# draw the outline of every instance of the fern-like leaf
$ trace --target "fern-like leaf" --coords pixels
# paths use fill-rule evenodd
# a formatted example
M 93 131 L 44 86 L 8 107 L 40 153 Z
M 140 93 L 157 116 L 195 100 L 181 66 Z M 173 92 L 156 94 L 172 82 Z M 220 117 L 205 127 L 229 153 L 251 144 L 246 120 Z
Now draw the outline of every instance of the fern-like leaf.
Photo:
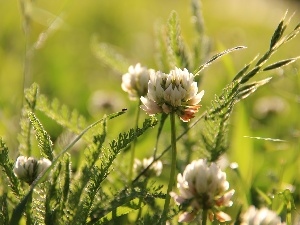
M 116 52 L 117 51 L 113 49 L 113 47 L 105 43 L 99 43 L 96 38 L 93 38 L 91 42 L 91 48 L 95 56 L 102 62 L 110 68 L 116 71 L 121 74 L 125 73 L 127 71 L 130 64 L 126 62 L 128 61 L 121 54 Z
M 161 71 L 168 72 L 172 66 L 170 61 L 169 58 L 168 52 L 167 37 L 166 31 L 165 27 L 161 25 L 157 25 L 156 28 L 156 44 L 157 53 L 156 56 L 156 60 L 158 67 L 160 70 Z
M 91 209 L 96 194 L 99 190 L 101 183 L 105 180 L 109 173 L 112 164 L 120 152 L 137 137 L 143 134 L 147 130 L 157 124 L 157 121 L 155 117 L 150 118 L 145 120 L 142 128 L 130 129 L 129 132 L 120 134 L 117 140 L 113 140 L 110 144 L 110 148 L 108 154 L 107 154 L 101 158 L 101 167 L 94 166 L 91 172 L 91 179 L 87 187 L 85 196 L 78 207 L 78 209 L 73 220 L 74 224 L 85 224 L 87 219 L 88 214 Z
M 130 212 L 138 209 L 142 207 L 147 204 L 152 204 L 157 199 L 165 199 L 165 194 L 161 192 L 161 186 L 155 188 L 152 184 L 149 188 L 143 188 L 141 189 L 136 187 L 126 188 L 121 191 L 114 196 L 111 201 L 110 201 L 103 206 L 103 204 L 101 204 L 102 207 L 95 205 L 94 210 L 90 213 L 91 217 L 91 221 L 86 224 L 93 225 L 106 224 L 112 221 L 112 219 L 129 213 Z M 142 204 L 138 204 L 137 205 L 138 201 L 142 201 Z M 160 213 L 159 209 L 157 209 L 156 213 Z
M 76 110 L 71 111 L 68 107 L 62 104 L 56 99 L 50 102 L 47 98 L 47 97 L 43 95 L 39 95 L 38 97 L 37 106 L 36 108 L 54 121 L 59 124 L 65 128 L 69 129 L 72 133 L 79 134 L 86 126 L 86 121 L 84 117 L 80 115 L 79 114 Z
M 28 112 L 33 112 L 35 109 L 37 100 L 38 92 L 38 85 L 34 83 L 32 86 L 24 91 L 24 102 L 21 115 L 20 122 L 21 132 L 18 136 L 19 146 L 19 153 L 22 155 L 31 155 L 31 124 L 29 120 L 28 122 Z
M 0 166 L 1 166 L 3 171 L 6 175 L 9 181 L 11 190 L 17 197 L 21 197 L 23 193 L 23 192 L 20 186 L 20 183 L 17 177 L 13 174 L 14 163 L 10 161 L 8 153 L 9 153 L 9 151 L 6 145 L 3 141 L 1 137 L 0 138 Z
M 41 155 L 45 157 L 51 161 L 53 160 L 53 155 L 52 142 L 49 135 L 43 127 L 41 123 L 38 119 L 33 112 L 29 112 L 28 115 L 28 117 L 35 131 L 35 135 L 38 142 L 39 150 L 40 148 Z
M 0 197 L 0 224 L 4 225 L 8 225 L 9 223 L 9 215 L 8 210 L 7 197 L 7 193 L 5 193 L 1 196 Z
M 31 199 L 32 193 L 35 188 L 41 181 L 44 177 L 55 165 L 58 161 L 60 157 L 64 155 L 83 135 L 98 124 L 104 120 L 102 119 L 98 121 L 97 121 L 89 126 L 80 133 L 63 151 L 59 153 L 55 159 L 52 162 L 51 166 L 50 166 L 39 175 L 33 182 L 30 187 L 30 189 L 23 199 L 20 202 L 13 211 L 13 215 L 10 224 L 18 224 L 25 209 L 26 204 L 29 199 Z M 107 116 L 103 119 L 112 119 L 116 117 L 125 113 L 125 111 L 121 111 L 121 112 L 114 113 Z
M 172 60 L 174 64 L 172 67 L 176 66 L 180 68 L 187 68 L 188 70 L 192 69 L 189 67 L 191 66 L 189 60 L 188 53 L 185 46 L 184 42 L 182 41 L 181 32 L 178 15 L 176 11 L 172 11 L 168 21 L 168 33 L 170 50 L 171 58 L 170 56 L 171 62 Z

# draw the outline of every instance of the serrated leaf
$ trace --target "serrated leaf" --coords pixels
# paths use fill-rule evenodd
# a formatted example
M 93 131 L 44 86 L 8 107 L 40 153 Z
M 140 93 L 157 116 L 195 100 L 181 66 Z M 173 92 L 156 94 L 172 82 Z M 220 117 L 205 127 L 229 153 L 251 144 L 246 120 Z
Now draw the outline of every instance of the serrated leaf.
M 113 47 L 106 43 L 100 43 L 98 42 L 96 37 L 94 37 L 91 42 L 91 47 L 92 51 L 97 58 L 112 69 L 116 71 L 121 74 L 125 73 L 128 69 L 130 65 L 124 57 L 113 48 Z
M 39 146 L 41 154 L 45 157 L 51 161 L 53 160 L 53 155 L 52 142 L 50 137 L 46 131 L 43 127 L 41 123 L 38 119 L 33 112 L 29 112 L 28 115 L 28 117 L 35 131 L 35 135 L 38 142 L 38 146 Z
M 20 202 L 16 207 L 13 212 L 12 219 L 11 217 L 10 225 L 14 225 L 18 224 L 24 211 L 26 207 L 26 204 L 28 200 L 31 196 L 34 189 L 43 179 L 48 172 L 54 167 L 60 158 L 62 156 L 86 133 L 92 128 L 103 121 L 105 119 L 112 119 L 125 113 L 126 112 L 122 111 L 120 112 L 119 112 L 108 115 L 92 124 L 82 131 L 65 149 L 58 154 L 57 157 L 53 159 L 52 163 L 47 169 L 40 173 L 40 174 L 33 182 L 30 187 L 30 189 L 23 199 Z
M 170 53 L 171 55 L 170 60 L 173 61 L 173 67 L 175 66 L 181 68 L 187 68 L 189 71 L 190 64 L 187 51 L 185 47 L 183 40 L 182 42 L 181 31 L 178 15 L 176 11 L 172 11 L 169 17 L 168 22 L 168 33 L 169 41 Z

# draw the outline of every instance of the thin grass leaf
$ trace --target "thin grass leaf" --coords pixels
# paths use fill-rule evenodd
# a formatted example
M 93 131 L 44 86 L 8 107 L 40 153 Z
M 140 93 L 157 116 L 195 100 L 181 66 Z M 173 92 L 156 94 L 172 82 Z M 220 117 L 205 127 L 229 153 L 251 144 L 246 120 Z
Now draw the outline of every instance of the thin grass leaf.
M 255 82 L 247 85 L 245 85 L 240 88 L 239 88 L 237 96 L 237 101 L 239 101 L 248 97 L 253 93 L 260 87 L 268 83 L 272 78 L 273 77 L 269 77 L 269 78 L 264 79 L 260 81 Z
M 35 131 L 35 135 L 38 142 L 39 150 L 40 148 L 41 155 L 45 157 L 51 161 L 53 160 L 53 152 L 52 145 L 53 145 L 50 137 L 38 119 L 33 112 L 29 112 L 28 115 L 28 117 Z
M 267 141 L 278 142 L 287 142 L 285 140 L 273 138 L 258 137 L 247 136 L 243 136 L 246 138 L 250 138 L 254 139 Z
M 295 57 L 297 58 L 284 59 L 286 60 L 279 61 L 268 66 L 263 69 L 263 71 L 266 71 L 276 69 L 287 65 L 296 61 L 299 57 Z
M 237 73 L 233 80 L 234 81 L 240 80 L 241 76 L 242 78 L 248 70 L 252 64 L 258 57 L 258 54 L 255 58 L 254 56 L 254 59 L 243 68 Z
M 288 34 L 285 40 L 287 42 L 291 40 L 297 36 L 300 31 L 300 22 L 289 35 Z
M 13 211 L 9 225 L 15 225 L 19 224 L 20 221 L 24 211 L 25 211 L 26 207 L 27 201 L 32 197 L 33 189 L 30 189 L 29 191 L 22 200 L 15 208 Z
M 248 81 L 260 71 L 261 67 L 262 66 L 257 66 L 255 67 L 241 78 L 240 83 L 241 84 L 243 84 L 247 82 Z
M 255 190 L 259 195 L 260 197 L 264 199 L 264 200 L 267 204 L 268 205 L 270 206 L 272 203 L 272 201 L 268 195 L 258 188 L 255 188 Z
M 287 25 L 284 24 L 284 21 L 287 14 L 287 10 L 284 16 L 278 25 L 271 39 L 270 48 L 271 49 L 273 48 L 280 39 L 282 36 Z
M 217 54 L 212 57 L 212 58 L 202 65 L 194 72 L 195 76 L 199 75 L 202 70 L 207 67 L 213 62 L 219 58 L 227 54 L 237 50 L 245 49 L 247 47 L 243 46 L 238 46 L 230 49 L 228 49 Z

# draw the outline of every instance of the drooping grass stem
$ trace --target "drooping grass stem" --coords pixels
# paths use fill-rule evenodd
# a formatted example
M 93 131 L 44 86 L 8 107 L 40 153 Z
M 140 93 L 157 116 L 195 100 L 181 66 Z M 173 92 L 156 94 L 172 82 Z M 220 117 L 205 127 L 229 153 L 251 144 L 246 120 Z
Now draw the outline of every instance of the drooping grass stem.
M 133 173 L 133 169 L 135 154 L 135 149 L 137 138 L 135 135 L 134 139 L 131 144 L 131 150 L 130 163 L 129 174 L 128 181 L 130 184 L 132 179 Z M 140 101 L 139 99 L 137 106 L 136 118 L 135 123 L 135 129 L 139 128 L 138 127 L 139 118 L 140 114 Z
M 170 115 L 171 131 L 171 166 L 170 177 L 166 195 L 165 203 L 164 205 L 163 218 L 166 218 L 169 209 L 170 201 L 171 197 L 169 193 L 171 192 L 174 182 L 175 178 L 176 164 L 176 156 L 177 152 L 176 145 L 176 131 L 175 118 L 175 114 L 173 111 Z

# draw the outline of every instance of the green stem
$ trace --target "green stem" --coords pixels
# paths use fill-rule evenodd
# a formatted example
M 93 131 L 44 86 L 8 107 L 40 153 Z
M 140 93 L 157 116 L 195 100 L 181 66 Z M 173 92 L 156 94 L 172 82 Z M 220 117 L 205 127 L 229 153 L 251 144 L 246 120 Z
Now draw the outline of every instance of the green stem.
M 133 169 L 135 154 L 136 139 L 137 140 L 136 134 L 134 138 L 134 139 L 131 144 L 131 151 L 130 164 L 129 173 L 128 182 L 130 183 L 132 179 L 133 173 Z M 135 128 L 136 129 L 138 128 L 138 124 L 140 112 L 140 101 L 138 101 L 137 111 L 136 115 Z
M 206 225 L 207 221 L 207 212 L 208 214 L 207 210 L 203 210 L 202 215 L 202 225 Z
M 171 192 L 175 180 L 176 162 L 176 151 L 177 153 L 176 146 L 176 133 L 175 118 L 175 114 L 173 111 L 170 115 L 171 131 L 171 155 L 172 153 L 171 162 L 171 166 L 170 177 L 167 192 L 164 207 L 163 215 L 163 219 L 164 219 L 168 216 L 167 215 L 169 209 L 170 201 L 171 197 L 169 193 Z

